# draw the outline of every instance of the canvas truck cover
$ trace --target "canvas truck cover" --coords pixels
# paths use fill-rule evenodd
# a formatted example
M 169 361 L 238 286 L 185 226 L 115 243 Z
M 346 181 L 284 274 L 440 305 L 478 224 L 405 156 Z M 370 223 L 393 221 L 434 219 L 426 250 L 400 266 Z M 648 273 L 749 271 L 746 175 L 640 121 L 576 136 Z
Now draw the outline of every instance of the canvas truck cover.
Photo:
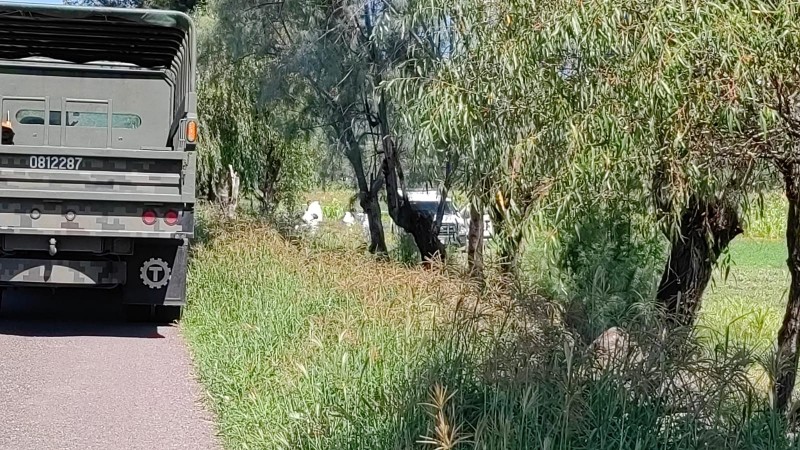
M 195 144 L 197 136 L 194 33 L 191 20 L 181 12 L 20 4 L 0 4 L 0 109 L 4 125 L 3 141 L 0 145 L 0 233 L 8 244 L 10 235 L 68 236 L 185 239 L 192 236 L 196 165 Z

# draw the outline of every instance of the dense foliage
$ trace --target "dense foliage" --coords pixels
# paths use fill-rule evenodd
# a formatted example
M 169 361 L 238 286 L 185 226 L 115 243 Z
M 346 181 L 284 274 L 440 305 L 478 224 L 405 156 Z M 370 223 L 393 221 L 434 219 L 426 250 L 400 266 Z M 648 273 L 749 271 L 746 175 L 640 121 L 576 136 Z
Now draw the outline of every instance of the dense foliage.
M 215 55 L 205 61 L 200 79 L 199 111 L 202 118 L 202 146 L 200 155 L 199 188 L 212 198 L 216 197 L 215 193 L 230 164 L 241 178 L 241 192 L 258 200 L 263 211 L 269 213 L 282 203 L 290 207 L 297 203 L 298 195 L 308 187 L 313 175 L 313 163 L 315 155 L 304 135 L 289 139 L 274 129 L 276 113 L 258 104 L 259 89 L 253 82 L 254 63 L 248 60 L 234 62 L 225 59 L 224 55 Z
M 385 251 L 377 193 L 385 183 L 391 219 L 408 231 L 420 230 L 417 216 L 402 213 L 402 198 L 395 191 L 405 187 L 401 163 L 447 166 L 447 185 L 467 194 L 475 212 L 488 207 L 498 231 L 495 245 L 503 271 L 519 276 L 519 255 L 524 244 L 549 236 L 570 307 L 577 307 L 575 326 L 589 337 L 618 322 L 641 300 L 655 299 L 670 328 L 693 326 L 714 267 L 723 260 L 727 245 L 743 231 L 742 215 L 751 205 L 750 200 L 776 184 L 776 172 L 782 173 L 788 194 L 800 193 L 791 145 L 797 122 L 794 110 L 796 65 L 792 35 L 799 14 L 793 2 L 774 5 L 768 1 L 631 3 L 594 1 L 506 2 L 455 0 L 392 2 L 298 2 L 249 6 L 234 0 L 209 1 L 207 13 L 216 18 L 214 32 L 236 58 L 254 59 L 262 96 L 254 103 L 286 109 L 284 129 L 319 128 L 351 164 L 363 210 L 370 216 L 372 251 Z M 797 364 L 799 329 L 794 325 L 800 284 L 790 294 L 786 325 L 779 340 L 783 357 Z M 416 233 L 415 240 L 424 256 L 434 253 Z M 800 281 L 800 260 L 790 259 L 790 268 Z M 657 290 L 649 290 L 665 260 Z M 778 391 L 778 407 L 785 408 L 785 392 Z M 790 234 L 788 246 L 800 245 Z M 614 267 L 603 276 L 599 269 Z

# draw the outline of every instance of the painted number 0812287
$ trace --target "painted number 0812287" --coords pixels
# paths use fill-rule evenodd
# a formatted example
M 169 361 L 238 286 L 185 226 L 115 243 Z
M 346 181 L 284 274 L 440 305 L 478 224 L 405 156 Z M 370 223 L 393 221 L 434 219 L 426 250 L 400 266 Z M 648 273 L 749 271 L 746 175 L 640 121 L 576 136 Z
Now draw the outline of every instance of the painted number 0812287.
M 31 156 L 29 160 L 29 166 L 33 169 L 47 169 L 70 170 L 78 170 L 82 161 L 82 158 L 76 157 L 54 156 Z

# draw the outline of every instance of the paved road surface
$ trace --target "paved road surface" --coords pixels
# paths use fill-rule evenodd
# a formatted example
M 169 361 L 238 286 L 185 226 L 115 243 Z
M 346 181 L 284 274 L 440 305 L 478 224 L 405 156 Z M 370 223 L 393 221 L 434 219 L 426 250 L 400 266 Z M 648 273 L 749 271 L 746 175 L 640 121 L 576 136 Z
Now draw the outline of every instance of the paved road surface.
M 0 450 L 94 449 L 111 450 L 219 449 L 210 415 L 202 408 L 199 387 L 192 377 L 189 357 L 176 327 L 124 323 L 120 307 L 105 299 L 74 293 L 57 298 L 18 291 L 3 302 L 0 320 Z

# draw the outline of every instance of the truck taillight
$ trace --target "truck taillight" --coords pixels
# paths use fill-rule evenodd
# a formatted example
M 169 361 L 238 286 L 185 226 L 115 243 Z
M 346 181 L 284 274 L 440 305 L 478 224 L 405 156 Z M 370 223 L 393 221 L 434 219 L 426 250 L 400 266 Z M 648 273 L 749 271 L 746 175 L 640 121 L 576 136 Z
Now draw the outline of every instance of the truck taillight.
M 168 210 L 164 216 L 164 221 L 167 225 L 172 226 L 178 224 L 179 220 L 179 216 L 177 212 L 173 210 Z
M 142 215 L 142 220 L 145 225 L 153 225 L 156 223 L 157 217 L 156 213 L 152 210 L 146 210 Z
M 186 124 L 186 138 L 187 142 L 191 143 L 195 143 L 197 136 L 197 122 L 194 120 L 189 120 Z

